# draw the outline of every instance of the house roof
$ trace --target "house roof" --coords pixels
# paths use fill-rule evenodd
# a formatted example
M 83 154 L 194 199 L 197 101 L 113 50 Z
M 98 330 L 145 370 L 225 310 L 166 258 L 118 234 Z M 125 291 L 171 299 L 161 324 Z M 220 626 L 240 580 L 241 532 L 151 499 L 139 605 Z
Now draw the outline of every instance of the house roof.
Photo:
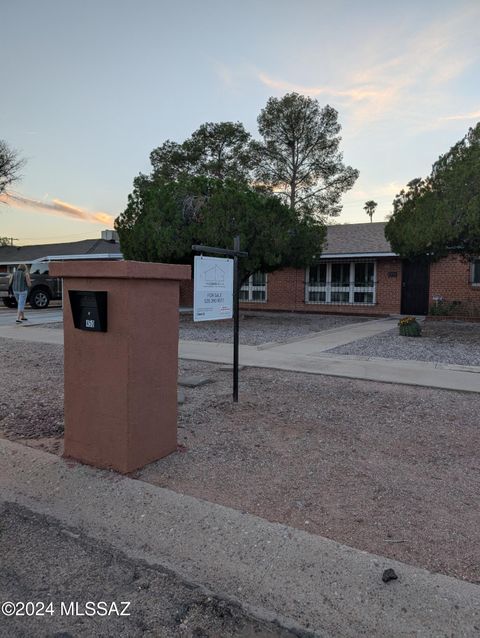
M 82 241 L 53 244 L 32 245 L 24 246 L 4 246 L 0 247 L 0 264 L 13 263 L 30 263 L 34 260 L 53 255 L 58 256 L 97 254 L 117 254 L 121 251 L 118 242 L 107 241 L 103 239 L 80 240 Z
M 322 255 L 323 258 L 346 255 L 356 256 L 361 255 L 390 256 L 394 254 L 390 245 L 386 239 L 384 233 L 386 222 L 343 224 L 327 226 L 327 236 Z
M 327 226 L 327 238 L 320 258 L 328 258 L 352 256 L 394 256 L 392 249 L 384 234 L 386 222 L 343 224 Z M 100 239 L 91 239 L 73 242 L 23 246 L 0 246 L 0 264 L 15 263 L 30 263 L 34 260 L 53 255 L 57 256 L 97 254 L 118 254 L 120 250 L 119 243 Z

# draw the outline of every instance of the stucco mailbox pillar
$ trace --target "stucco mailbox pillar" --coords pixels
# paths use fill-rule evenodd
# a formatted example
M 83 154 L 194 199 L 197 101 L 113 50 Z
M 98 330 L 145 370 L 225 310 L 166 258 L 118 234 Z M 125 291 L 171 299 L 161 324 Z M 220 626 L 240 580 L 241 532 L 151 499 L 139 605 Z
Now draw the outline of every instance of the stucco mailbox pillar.
M 78 261 L 50 264 L 51 275 L 63 277 L 64 294 L 65 414 L 65 442 L 64 455 L 101 468 L 111 468 L 126 474 L 173 452 L 177 446 L 177 391 L 179 304 L 179 280 L 190 279 L 190 266 L 122 261 Z

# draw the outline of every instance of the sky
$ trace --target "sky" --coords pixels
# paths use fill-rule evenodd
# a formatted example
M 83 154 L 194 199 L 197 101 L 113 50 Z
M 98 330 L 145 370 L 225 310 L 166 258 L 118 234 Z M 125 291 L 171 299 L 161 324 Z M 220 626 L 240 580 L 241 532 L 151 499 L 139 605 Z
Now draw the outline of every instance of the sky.
M 373 221 L 383 221 L 391 211 L 393 198 L 411 179 L 429 174 L 433 162 L 480 120 L 480 0 L 406 0 L 401 3 L 378 0 L 169 0 L 1 0 L 0 73 L 0 137 L 26 159 L 21 178 L 0 205 L 0 236 L 14 238 L 17 245 L 71 241 L 99 237 L 102 229 L 113 227 L 113 219 L 125 209 L 135 175 L 150 172 L 149 153 L 167 139 L 182 142 L 204 122 L 239 121 L 258 138 L 256 118 L 270 97 L 296 91 L 338 109 L 344 162 L 359 170 L 360 176 L 352 190 L 345 195 L 338 223 L 369 222 L 363 206 L 370 198 L 379 203 Z

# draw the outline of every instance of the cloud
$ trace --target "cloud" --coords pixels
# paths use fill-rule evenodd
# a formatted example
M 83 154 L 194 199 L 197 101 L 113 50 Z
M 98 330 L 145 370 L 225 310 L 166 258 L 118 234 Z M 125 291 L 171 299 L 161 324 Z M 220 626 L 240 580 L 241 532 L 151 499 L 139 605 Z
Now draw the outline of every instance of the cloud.
M 383 184 L 376 184 L 370 186 L 368 190 L 362 189 L 352 189 L 350 199 L 356 201 L 379 198 L 390 198 L 392 199 L 406 186 L 400 182 L 394 181 Z
M 19 209 L 26 209 L 69 218 L 81 221 L 98 223 L 113 226 L 114 217 L 106 213 L 98 211 L 88 211 L 80 207 L 62 201 L 58 199 L 54 199 L 50 202 L 33 199 L 17 194 L 9 193 L 0 194 L 0 202 Z
M 347 70 L 332 84 L 314 83 L 307 85 L 283 78 L 273 77 L 263 71 L 256 71 L 257 79 L 266 86 L 279 92 L 294 91 L 303 94 L 330 99 L 346 113 L 348 120 L 348 132 L 352 134 L 369 125 L 384 119 L 409 121 L 416 130 L 430 127 L 433 120 L 439 119 L 438 108 L 455 95 L 448 90 L 448 84 L 457 78 L 480 57 L 480 47 L 476 29 L 471 27 L 480 20 L 480 5 L 455 10 L 414 33 L 406 33 L 400 29 L 398 33 L 388 32 L 388 38 L 377 38 L 374 44 L 370 41 L 363 51 L 359 50 L 354 66 Z M 392 49 L 392 43 L 400 42 L 400 51 Z
M 461 114 L 446 116 L 439 118 L 442 121 L 446 121 L 469 120 L 480 120 L 480 110 L 477 111 L 464 114 Z
M 232 71 L 228 66 L 223 63 L 218 61 L 213 61 L 214 67 L 216 73 L 226 87 L 230 88 L 234 87 L 234 75 Z
M 295 92 L 315 96 L 322 95 L 328 95 L 338 97 L 346 97 L 354 101 L 358 101 L 375 97 L 378 97 L 379 93 L 371 87 L 358 87 L 342 90 L 327 86 L 306 86 L 272 78 L 263 72 L 259 72 L 258 77 L 262 83 L 269 87 L 277 90 Z

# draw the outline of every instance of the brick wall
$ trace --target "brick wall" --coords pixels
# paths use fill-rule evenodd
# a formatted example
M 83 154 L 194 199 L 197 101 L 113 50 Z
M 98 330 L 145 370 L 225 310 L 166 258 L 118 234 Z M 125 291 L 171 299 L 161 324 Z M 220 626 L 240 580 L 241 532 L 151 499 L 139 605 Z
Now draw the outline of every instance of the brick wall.
M 480 309 L 480 286 L 474 286 L 471 282 L 471 263 L 467 260 L 455 255 L 451 255 L 446 258 L 439 261 L 431 265 L 430 274 L 429 303 L 434 303 L 433 297 L 440 296 L 444 298 L 446 302 L 459 301 L 465 304 L 472 304 L 477 305 Z
M 377 260 L 377 299 L 375 305 L 305 303 L 305 270 L 299 269 L 287 268 L 268 274 L 267 287 L 267 303 L 241 303 L 241 309 L 288 311 L 319 313 L 376 315 L 396 314 L 400 312 L 401 286 L 401 261 L 396 259 Z M 396 277 L 389 277 L 389 273 L 396 273 Z
M 301 312 L 347 314 L 379 315 L 400 314 L 402 282 L 402 266 L 400 258 L 377 259 L 377 292 L 375 305 L 364 305 L 305 303 L 305 271 L 301 269 L 286 268 L 267 275 L 267 302 L 242 303 L 242 310 L 267 310 Z M 442 296 L 447 302 L 460 301 L 466 304 L 476 304 L 480 309 L 480 286 L 471 285 L 471 267 L 469 262 L 457 256 L 450 256 L 431 265 L 430 274 L 429 305 L 432 305 L 434 296 Z M 182 281 L 180 287 L 180 306 L 193 306 L 193 281 Z

